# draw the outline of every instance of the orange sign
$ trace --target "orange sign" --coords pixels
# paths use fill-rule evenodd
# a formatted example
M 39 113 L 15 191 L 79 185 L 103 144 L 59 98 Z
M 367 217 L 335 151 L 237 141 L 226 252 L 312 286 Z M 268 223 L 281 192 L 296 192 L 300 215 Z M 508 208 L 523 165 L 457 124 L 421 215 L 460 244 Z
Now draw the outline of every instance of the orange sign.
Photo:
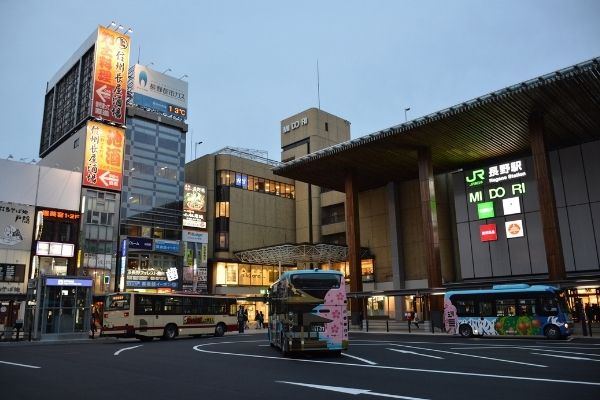
M 125 112 L 130 44 L 130 39 L 127 35 L 99 26 L 95 52 L 95 67 L 92 100 L 91 116 L 121 124 L 125 124 Z
M 124 129 L 104 124 L 94 121 L 88 121 L 84 164 L 83 181 L 83 185 L 115 190 L 121 190 L 122 180 L 122 169 L 125 133 Z

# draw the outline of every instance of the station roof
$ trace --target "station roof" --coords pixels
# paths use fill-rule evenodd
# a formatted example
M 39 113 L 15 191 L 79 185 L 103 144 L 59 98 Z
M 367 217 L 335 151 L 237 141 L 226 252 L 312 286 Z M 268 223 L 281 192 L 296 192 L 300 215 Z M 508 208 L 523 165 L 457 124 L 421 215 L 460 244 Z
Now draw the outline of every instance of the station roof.
M 600 56 L 588 61 L 511 86 L 405 123 L 317 151 L 274 168 L 275 174 L 327 188 L 344 192 L 344 182 L 347 171 L 354 170 L 359 192 L 380 187 L 390 182 L 418 178 L 417 148 L 430 147 L 434 174 L 449 172 L 481 163 L 487 160 L 526 155 L 530 154 L 528 119 L 534 110 L 541 110 L 544 114 L 544 133 L 547 150 L 588 142 L 600 138 Z
M 284 244 L 236 252 L 234 254 L 240 261 L 250 263 L 272 265 L 277 265 L 280 263 L 283 265 L 297 265 L 298 263 L 313 262 L 319 263 L 338 262 L 344 262 L 348 260 L 348 246 L 319 243 L 320 244 Z M 361 257 L 368 253 L 368 249 L 361 248 Z

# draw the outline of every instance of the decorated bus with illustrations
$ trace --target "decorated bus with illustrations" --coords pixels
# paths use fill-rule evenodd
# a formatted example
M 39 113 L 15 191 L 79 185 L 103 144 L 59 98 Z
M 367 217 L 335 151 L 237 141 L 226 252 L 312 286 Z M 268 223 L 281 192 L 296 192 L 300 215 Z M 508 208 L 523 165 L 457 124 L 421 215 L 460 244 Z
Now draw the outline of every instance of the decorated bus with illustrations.
M 348 334 L 347 301 L 344 277 L 343 273 L 333 270 L 319 270 L 315 269 L 290 271 L 282 274 L 279 280 L 271 286 L 269 296 L 269 316 L 268 333 L 271 346 L 279 348 L 284 356 L 292 352 L 317 351 L 327 351 L 338 354 L 348 349 Z
M 573 333 L 573 321 L 562 291 L 552 286 L 542 285 L 514 284 L 505 285 L 496 285 L 491 289 L 450 291 L 445 294 L 444 301 L 444 323 L 446 331 L 451 334 L 469 337 L 476 335 L 533 336 L 544 336 L 550 339 L 566 338 Z
M 211 296 L 165 293 L 144 293 L 124 292 L 108 294 L 106 298 L 101 332 L 101 336 L 110 337 L 133 337 L 143 340 L 150 340 L 154 338 L 173 339 L 180 335 L 187 335 L 196 336 L 207 335 L 222 336 L 225 332 L 237 329 L 237 320 L 236 315 L 237 303 L 235 298 L 220 296 Z

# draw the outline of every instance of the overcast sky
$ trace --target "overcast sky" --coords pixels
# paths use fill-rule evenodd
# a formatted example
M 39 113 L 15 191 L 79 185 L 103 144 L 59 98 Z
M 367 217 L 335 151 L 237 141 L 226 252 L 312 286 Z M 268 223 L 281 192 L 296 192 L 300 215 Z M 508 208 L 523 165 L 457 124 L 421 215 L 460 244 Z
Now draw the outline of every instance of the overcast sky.
M 98 25 L 108 25 L 112 20 L 133 29 L 131 62 L 139 61 L 160 72 L 171 69 L 169 74 L 177 78 L 188 74 L 189 90 L 189 126 L 187 160 L 193 157 L 198 142 L 196 157 L 229 146 L 265 150 L 271 159 L 280 160 L 280 120 L 317 105 L 317 59 L 320 73 L 320 108 L 350 121 L 352 139 L 404 122 L 406 107 L 409 121 L 478 96 L 600 56 L 600 0 L 442 0 L 436 1 L 274 0 L 164 1 L 110 0 L 0 0 L 0 75 L 2 91 L 0 110 L 0 158 L 37 159 L 46 84 Z

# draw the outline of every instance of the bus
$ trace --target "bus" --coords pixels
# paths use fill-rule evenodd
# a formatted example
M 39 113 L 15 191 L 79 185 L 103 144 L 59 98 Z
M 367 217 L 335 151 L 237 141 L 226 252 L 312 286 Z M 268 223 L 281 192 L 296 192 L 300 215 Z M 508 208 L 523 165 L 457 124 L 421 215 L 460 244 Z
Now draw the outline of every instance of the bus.
M 123 292 L 107 294 L 104 306 L 102 326 L 100 336 L 105 337 L 130 338 L 137 338 L 143 341 L 150 340 L 157 337 L 169 340 L 181 335 L 188 335 L 195 336 L 206 335 L 223 336 L 225 332 L 237 329 L 237 302 L 235 298 L 220 296 L 193 295 L 166 293 L 148 293 Z
M 525 336 L 545 336 L 550 339 L 566 338 L 573 333 L 573 321 L 566 302 L 564 293 L 555 287 L 544 285 L 512 284 L 494 285 L 492 289 L 480 290 L 460 290 L 446 292 L 444 299 L 444 323 L 446 332 L 464 337 L 470 337 L 476 335 Z
M 279 348 L 283 355 L 287 356 L 292 352 L 317 351 L 328 351 L 339 355 L 344 350 L 348 349 L 348 327 L 347 308 L 348 304 L 343 273 L 335 270 L 322 270 L 314 269 L 290 271 L 283 273 L 278 281 L 271 286 L 269 293 L 269 310 L 268 337 L 271 346 Z

